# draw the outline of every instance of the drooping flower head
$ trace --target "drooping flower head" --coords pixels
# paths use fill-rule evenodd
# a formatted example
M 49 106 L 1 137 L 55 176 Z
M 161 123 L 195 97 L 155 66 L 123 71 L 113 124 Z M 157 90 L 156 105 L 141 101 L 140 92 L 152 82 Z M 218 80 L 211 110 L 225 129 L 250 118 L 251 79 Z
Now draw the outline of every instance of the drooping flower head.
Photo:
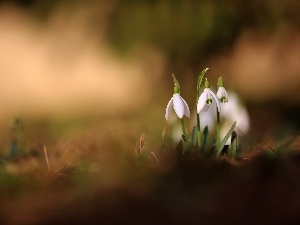
M 212 102 L 212 99 L 214 99 L 216 103 L 219 112 L 221 110 L 219 100 L 215 94 L 210 90 L 210 85 L 207 79 L 205 77 L 205 87 L 203 92 L 199 97 L 197 104 L 197 113 L 199 113 L 202 111 L 206 112 L 207 111 L 209 107 Z
M 224 88 L 224 84 L 223 80 L 221 76 L 219 76 L 217 85 L 218 87 L 217 96 L 221 103 L 225 103 L 228 102 L 228 97 L 226 89 Z
M 165 116 L 166 120 L 169 120 L 171 114 L 172 108 L 172 106 L 177 116 L 181 119 L 182 119 L 185 114 L 186 117 L 190 117 L 190 111 L 187 103 L 180 95 L 180 87 L 179 83 L 176 78 L 175 75 L 172 75 L 174 84 L 174 93 L 172 97 L 168 103 L 166 108 L 166 112 Z

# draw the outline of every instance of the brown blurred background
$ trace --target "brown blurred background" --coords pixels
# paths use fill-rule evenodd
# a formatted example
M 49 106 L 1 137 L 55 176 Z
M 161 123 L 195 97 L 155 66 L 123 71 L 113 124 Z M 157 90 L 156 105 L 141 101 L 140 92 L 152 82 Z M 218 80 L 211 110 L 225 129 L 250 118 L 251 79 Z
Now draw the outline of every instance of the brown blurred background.
M 10 1 L 0 0 L 0 96 L 1 116 L 5 119 L 20 116 L 68 117 L 76 115 L 113 116 L 126 120 L 126 115 L 140 120 L 140 132 L 147 127 L 154 133 L 160 132 L 164 122 L 165 106 L 172 94 L 171 73 L 176 74 L 181 84 L 183 97 L 192 105 L 195 100 L 195 85 L 198 74 L 204 68 L 209 67 L 208 78 L 214 86 L 219 75 L 223 76 L 227 88 L 237 91 L 246 104 L 250 114 L 252 131 L 264 133 L 281 131 L 285 129 L 298 131 L 300 126 L 299 112 L 300 64 L 300 2 L 296 0 L 279 1 L 275 0 L 262 1 L 256 0 L 247 2 L 239 0 L 220 1 L 216 0 L 188 1 L 176 1 L 166 0 L 116 1 L 20 0 Z
M 157 224 L 193 224 L 218 224 L 222 223 L 251 224 L 258 219 L 258 224 L 299 224 L 299 158 L 299 153 L 290 152 L 290 143 L 297 143 L 299 151 L 300 141 L 300 0 L 294 0 L 226 0 L 184 0 L 98 0 L 0 0 L 0 224 L 90 224 L 102 221 L 109 224 Z M 250 117 L 250 130 L 243 142 L 238 135 L 239 142 L 237 167 L 231 167 L 226 158 L 216 163 L 193 151 L 182 154 L 182 145 L 173 144 L 171 138 L 179 122 L 173 114 L 174 123 L 168 127 L 164 145 L 166 154 L 162 156 L 161 133 L 165 123 L 165 108 L 173 93 L 172 72 L 176 75 L 181 85 L 182 95 L 187 101 L 192 111 L 191 115 L 195 115 L 197 75 L 206 67 L 210 67 L 207 76 L 213 87 L 221 74 L 228 89 L 235 90 L 240 96 L 248 110 Z M 279 142 L 284 138 L 297 136 L 297 140 Z M 213 140 L 208 140 L 207 149 L 211 146 Z M 49 158 L 49 165 L 45 158 L 46 152 Z M 258 157 L 247 161 L 254 155 Z

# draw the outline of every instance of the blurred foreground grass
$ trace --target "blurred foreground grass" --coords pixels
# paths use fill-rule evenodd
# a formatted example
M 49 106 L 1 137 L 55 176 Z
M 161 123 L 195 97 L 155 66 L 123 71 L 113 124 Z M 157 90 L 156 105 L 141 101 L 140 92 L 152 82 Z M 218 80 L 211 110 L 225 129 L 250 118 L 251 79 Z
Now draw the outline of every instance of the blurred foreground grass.
M 275 140 L 276 145 L 264 148 L 258 144 L 256 148 L 245 147 L 239 157 L 233 160 L 224 156 L 218 161 L 209 159 L 197 151 L 183 151 L 182 143 L 170 143 L 161 156 L 159 128 L 162 124 L 152 123 L 150 131 L 141 121 L 147 119 L 147 112 L 140 121 L 136 114 L 125 114 L 118 117 L 95 118 L 77 117 L 70 119 L 36 119 L 23 118 L 14 120 L 9 129 L 1 129 L 0 198 L 0 224 L 7 224 L 158 224 L 271 224 L 299 223 L 300 219 L 298 212 L 300 204 L 300 162 L 299 147 L 294 139 L 285 141 Z M 134 152 L 141 133 L 145 133 L 145 146 L 139 156 Z M 47 168 L 43 146 L 46 146 L 51 169 Z M 15 145 L 14 154 L 10 151 Z M 152 150 L 158 159 L 153 157 Z

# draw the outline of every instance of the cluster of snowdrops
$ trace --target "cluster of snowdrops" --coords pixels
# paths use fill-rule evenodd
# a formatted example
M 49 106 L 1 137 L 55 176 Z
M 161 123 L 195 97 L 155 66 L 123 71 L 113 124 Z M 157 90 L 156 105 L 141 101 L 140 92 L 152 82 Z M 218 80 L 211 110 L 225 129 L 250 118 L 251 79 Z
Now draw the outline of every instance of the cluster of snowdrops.
M 186 131 L 185 125 L 183 117 L 185 116 L 190 118 L 190 111 L 189 107 L 187 103 L 181 96 L 181 92 L 180 85 L 174 74 L 172 76 L 174 84 L 174 93 L 171 99 L 167 104 L 165 117 L 167 122 L 170 118 L 171 114 L 173 108 L 176 114 L 181 121 L 182 134 L 182 138 L 184 142 L 185 142 L 194 148 L 198 149 L 201 151 L 205 152 L 206 143 L 208 134 L 208 129 L 207 125 L 201 132 L 200 125 L 200 112 L 205 112 L 209 113 L 208 109 L 212 104 L 213 100 L 216 104 L 216 131 L 215 142 L 211 153 L 214 157 L 218 158 L 221 154 L 230 137 L 231 139 L 229 149 L 230 150 L 228 155 L 234 157 L 236 153 L 236 148 L 237 148 L 235 127 L 236 125 L 236 121 L 234 122 L 229 130 L 223 139 L 221 141 L 220 128 L 221 124 L 220 119 L 220 115 L 222 112 L 222 104 L 225 104 L 229 101 L 227 92 L 224 86 L 223 78 L 219 76 L 217 84 L 218 89 L 216 95 L 210 88 L 210 84 L 206 77 L 204 83 L 204 90 L 200 95 L 200 90 L 203 78 L 208 69 L 209 68 L 205 68 L 200 74 L 198 78 L 197 85 L 197 126 L 194 127 L 192 132 L 190 136 L 187 136 Z M 163 137 L 164 142 L 165 130 L 164 128 Z

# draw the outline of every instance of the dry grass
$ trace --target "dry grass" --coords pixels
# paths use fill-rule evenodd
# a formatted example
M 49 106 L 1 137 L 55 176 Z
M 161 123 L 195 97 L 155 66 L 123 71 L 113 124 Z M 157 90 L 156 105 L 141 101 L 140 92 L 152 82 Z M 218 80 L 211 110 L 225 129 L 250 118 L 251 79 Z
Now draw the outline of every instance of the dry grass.
M 234 160 L 226 157 L 214 161 L 194 150 L 183 151 L 182 144 L 169 144 L 163 155 L 160 155 L 160 146 L 151 144 L 151 136 L 137 132 L 138 123 L 134 125 L 133 119 L 129 124 L 115 120 L 109 122 L 110 128 L 101 129 L 94 123 L 74 133 L 67 129 L 59 132 L 58 141 L 51 138 L 45 148 L 40 144 L 27 143 L 25 154 L 15 158 L 2 158 L 0 169 L 0 194 L 1 202 L 0 206 L 1 224 L 27 225 L 34 224 L 116 224 L 124 223 L 131 224 L 220 224 L 220 222 L 227 224 L 280 224 L 300 221 L 297 211 L 299 207 L 300 192 L 299 181 L 299 147 L 297 143 L 283 142 L 270 148 L 250 149 Z M 33 133 L 27 125 L 28 138 Z M 1 156 L 8 155 L 6 150 Z M 35 132 L 44 131 L 40 129 Z

